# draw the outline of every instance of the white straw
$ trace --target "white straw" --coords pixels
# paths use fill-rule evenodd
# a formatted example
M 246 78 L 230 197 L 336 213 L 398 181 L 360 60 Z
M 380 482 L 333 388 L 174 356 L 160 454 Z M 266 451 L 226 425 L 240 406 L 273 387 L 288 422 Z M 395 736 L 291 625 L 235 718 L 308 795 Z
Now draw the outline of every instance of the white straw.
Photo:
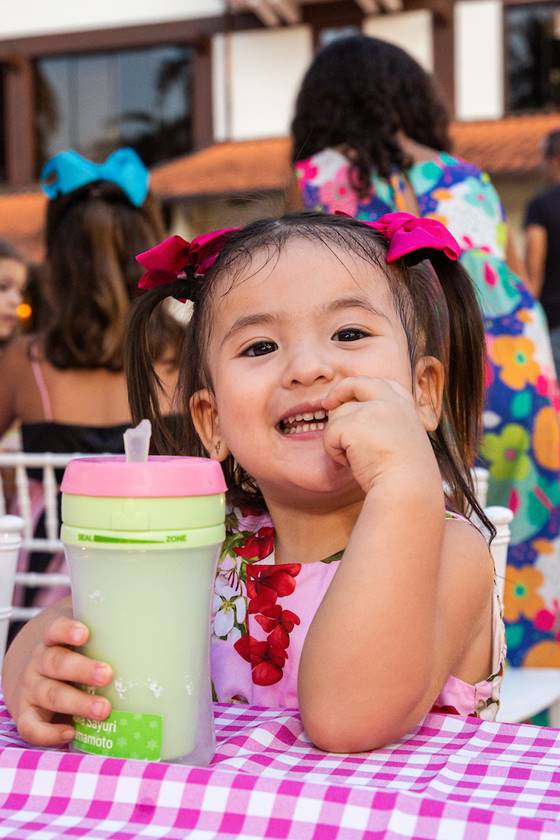
M 148 456 L 151 436 L 151 424 L 148 419 L 144 419 L 136 427 L 126 430 L 124 434 L 124 443 L 126 462 L 144 462 L 148 460 Z

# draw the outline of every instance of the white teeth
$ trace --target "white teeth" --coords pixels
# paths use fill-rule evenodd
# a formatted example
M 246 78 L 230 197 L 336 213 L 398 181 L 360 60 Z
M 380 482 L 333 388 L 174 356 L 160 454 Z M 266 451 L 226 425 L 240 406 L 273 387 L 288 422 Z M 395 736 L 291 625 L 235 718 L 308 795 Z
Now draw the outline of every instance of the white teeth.
M 321 422 L 315 423 L 299 423 L 284 427 L 284 434 L 290 435 L 303 433 L 317 431 L 323 431 L 327 423 Z
M 302 414 L 291 415 L 283 421 L 284 425 L 287 426 L 305 421 L 305 422 L 318 421 L 327 421 L 328 415 L 325 410 L 320 409 L 313 412 L 306 412 Z

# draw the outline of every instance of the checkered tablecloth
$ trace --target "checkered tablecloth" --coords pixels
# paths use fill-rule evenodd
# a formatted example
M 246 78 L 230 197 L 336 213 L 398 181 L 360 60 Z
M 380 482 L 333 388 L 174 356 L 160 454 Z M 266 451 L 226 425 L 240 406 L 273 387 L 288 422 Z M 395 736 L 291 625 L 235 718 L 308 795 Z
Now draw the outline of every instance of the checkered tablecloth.
M 431 715 L 413 734 L 387 749 L 360 755 L 328 755 L 312 747 L 304 733 L 297 712 L 216 704 L 218 751 L 211 768 L 196 768 L 29 749 L 19 740 L 3 703 L 0 707 L 0 838 L 39 840 L 79 837 L 131 840 L 135 838 L 213 838 L 218 837 L 353 840 L 357 838 L 440 838 L 444 840 L 499 840 L 560 837 L 560 731 L 525 725 L 498 724 L 444 715 Z

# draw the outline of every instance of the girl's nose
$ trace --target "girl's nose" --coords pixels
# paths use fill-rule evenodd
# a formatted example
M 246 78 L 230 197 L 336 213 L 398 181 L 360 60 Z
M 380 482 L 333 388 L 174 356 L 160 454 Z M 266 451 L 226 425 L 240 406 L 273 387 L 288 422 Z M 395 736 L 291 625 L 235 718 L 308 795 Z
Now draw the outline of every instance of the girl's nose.
M 313 348 L 300 346 L 293 354 L 285 368 L 282 385 L 288 389 L 300 385 L 309 386 L 321 381 L 328 382 L 332 381 L 334 374 L 334 369 L 326 353 L 318 353 Z

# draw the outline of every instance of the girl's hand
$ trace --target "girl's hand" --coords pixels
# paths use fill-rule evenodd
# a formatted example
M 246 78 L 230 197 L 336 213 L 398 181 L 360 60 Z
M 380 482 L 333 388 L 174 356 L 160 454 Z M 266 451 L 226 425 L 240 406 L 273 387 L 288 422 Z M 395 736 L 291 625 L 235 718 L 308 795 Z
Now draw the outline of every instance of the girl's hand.
M 33 745 L 46 746 L 59 746 L 74 738 L 74 731 L 68 717 L 78 715 L 103 721 L 111 713 L 108 699 L 91 695 L 68 683 L 74 682 L 93 687 L 105 686 L 113 680 L 110 667 L 71 650 L 68 646 L 81 646 L 88 640 L 88 628 L 70 617 L 59 615 L 44 628 L 41 640 L 33 649 L 26 665 L 22 671 L 18 697 L 11 711 L 21 737 Z M 60 722 L 60 715 L 68 719 Z
M 431 460 L 432 469 L 436 464 L 428 436 L 417 414 L 412 394 L 396 381 L 363 377 L 354 377 L 342 380 L 332 387 L 322 404 L 329 416 L 324 435 L 324 444 L 329 455 L 337 462 L 351 468 L 354 477 L 365 493 L 387 473 L 404 469 L 409 479 L 417 469 L 420 481 L 426 468 L 426 459 Z

